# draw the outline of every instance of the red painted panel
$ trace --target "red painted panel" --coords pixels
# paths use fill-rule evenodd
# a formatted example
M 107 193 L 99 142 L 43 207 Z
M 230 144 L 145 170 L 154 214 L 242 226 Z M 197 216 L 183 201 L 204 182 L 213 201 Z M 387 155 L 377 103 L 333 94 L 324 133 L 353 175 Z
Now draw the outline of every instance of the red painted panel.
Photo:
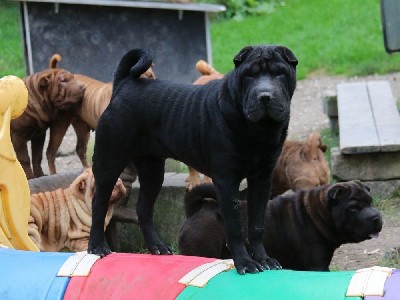
M 92 268 L 90 275 L 87 277 L 72 277 L 65 294 L 64 299 L 112 300 L 113 299 L 119 300 L 128 299 L 162 300 L 175 299 L 186 286 L 177 282 L 178 280 L 190 271 L 203 264 L 215 261 L 215 259 L 199 257 L 174 255 L 161 255 L 161 256 L 141 254 L 113 253 L 97 261 Z

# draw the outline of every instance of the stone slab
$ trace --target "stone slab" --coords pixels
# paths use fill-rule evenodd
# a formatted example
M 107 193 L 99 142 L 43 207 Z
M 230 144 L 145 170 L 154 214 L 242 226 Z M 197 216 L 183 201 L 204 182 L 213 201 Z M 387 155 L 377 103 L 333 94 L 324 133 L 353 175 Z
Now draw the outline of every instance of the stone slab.
M 331 168 L 332 176 L 336 179 L 342 181 L 354 180 L 357 179 L 363 181 L 375 181 L 396 179 L 400 179 L 400 151 L 396 152 L 365 153 L 354 155 L 341 153 L 338 147 L 336 147 L 331 149 Z

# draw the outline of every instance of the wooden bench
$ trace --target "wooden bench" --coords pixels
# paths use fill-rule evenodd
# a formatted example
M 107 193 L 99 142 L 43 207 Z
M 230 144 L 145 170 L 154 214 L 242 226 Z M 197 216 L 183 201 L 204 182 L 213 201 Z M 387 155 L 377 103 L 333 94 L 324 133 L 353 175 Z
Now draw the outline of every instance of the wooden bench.
M 400 116 L 388 81 L 369 81 L 367 82 L 361 82 L 343 83 L 337 85 L 337 96 L 340 144 L 340 151 L 345 154 L 384 152 L 391 152 L 400 151 Z
M 388 81 L 364 81 L 358 82 L 341 83 L 337 85 L 336 93 L 328 90 L 324 97 L 324 109 L 330 118 L 332 129 L 339 128 L 339 147 L 331 148 L 331 172 L 333 177 L 340 181 L 353 180 L 357 179 L 365 182 L 372 187 L 374 185 L 373 190 L 378 190 L 377 195 L 389 196 L 396 187 L 400 186 L 400 117 L 397 106 Z

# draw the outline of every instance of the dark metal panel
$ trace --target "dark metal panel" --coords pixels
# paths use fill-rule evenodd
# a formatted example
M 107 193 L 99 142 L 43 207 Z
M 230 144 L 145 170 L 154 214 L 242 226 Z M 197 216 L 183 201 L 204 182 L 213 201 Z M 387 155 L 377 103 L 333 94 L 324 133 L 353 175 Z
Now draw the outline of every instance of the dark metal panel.
M 151 48 L 155 53 L 155 65 L 154 69 L 158 78 L 190 82 L 194 81 L 199 75 L 195 68 L 195 63 L 200 59 L 208 59 L 206 17 L 205 12 L 104 6 L 73 4 L 29 2 L 22 2 L 22 15 L 25 33 L 25 49 L 28 73 L 32 73 L 47 68 L 50 57 L 55 53 L 59 53 L 63 57 L 60 66 L 74 73 L 81 73 L 103 81 L 111 81 L 117 65 L 122 56 L 129 50 L 133 48 Z
M 400 0 L 381 0 L 381 12 L 382 22 L 384 37 L 384 42 L 386 51 L 390 53 L 393 52 L 400 51 Z

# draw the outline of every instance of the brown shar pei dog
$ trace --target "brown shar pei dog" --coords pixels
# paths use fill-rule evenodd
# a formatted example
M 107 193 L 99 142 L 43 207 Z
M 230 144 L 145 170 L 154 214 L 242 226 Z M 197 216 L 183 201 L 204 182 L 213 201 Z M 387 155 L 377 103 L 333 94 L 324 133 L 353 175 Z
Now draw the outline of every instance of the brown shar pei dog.
M 55 160 L 57 151 L 69 126 L 72 124 L 77 137 L 76 152 L 84 167 L 88 167 L 89 163 L 87 159 L 87 147 L 90 136 L 90 130 L 96 129 L 98 121 L 101 115 L 110 102 L 112 91 L 112 82 L 105 83 L 84 75 L 78 74 L 74 74 L 76 79 L 83 83 L 85 90 L 82 102 L 74 108 L 74 118 L 65 118 L 63 122 L 59 122 L 56 129 L 57 131 L 54 137 L 55 142 L 47 148 L 47 157 L 49 168 L 51 174 L 56 174 Z M 49 64 L 49 68 L 56 68 L 58 62 L 62 60 L 60 54 L 54 54 L 51 58 Z M 151 78 L 156 78 L 151 67 L 140 77 Z
M 23 79 L 28 91 L 28 104 L 26 109 L 22 115 L 11 121 L 11 135 L 12 141 L 17 157 L 21 164 L 28 179 L 44 175 L 41 165 L 43 148 L 47 129 L 50 128 L 50 135 L 49 146 L 51 149 L 56 141 L 56 131 L 57 123 L 62 122 L 65 117 L 69 118 L 72 112 L 72 108 L 83 99 L 84 91 L 84 85 L 75 79 L 73 75 L 64 69 L 55 68 L 45 70 L 28 76 Z M 28 141 L 31 141 L 32 159 L 32 166 L 28 151 Z
M 88 239 L 91 225 L 92 199 L 94 192 L 94 177 L 90 167 L 77 177 L 68 188 L 51 191 L 37 193 L 31 195 L 31 206 L 28 233 L 31 238 L 41 251 L 59 251 L 65 248 L 76 252 L 86 250 L 88 246 Z M 119 178 L 115 185 L 110 198 L 105 225 L 107 227 L 112 215 L 112 205 L 126 194 L 126 190 Z
M 285 141 L 283 149 L 273 173 L 271 196 L 272 198 L 289 190 L 297 191 L 301 189 L 309 189 L 321 185 L 328 184 L 330 176 L 330 171 L 328 163 L 324 156 L 327 147 L 321 143 L 321 135 L 315 132 L 310 134 L 305 142 L 289 140 Z
M 335 250 L 341 245 L 347 243 L 357 243 L 377 236 L 382 228 L 382 220 L 378 211 L 371 206 L 372 199 L 369 193 L 369 188 L 357 180 L 322 186 L 276 197 L 268 202 L 265 216 L 266 223 L 263 241 L 266 251 L 277 259 L 285 269 L 329 271 L 329 266 Z M 220 258 L 230 258 L 231 254 L 226 244 L 226 237 L 223 226 L 223 219 L 220 213 L 215 189 L 212 184 L 203 184 L 192 189 L 185 198 L 185 208 L 187 219 L 179 231 L 178 246 L 181 254 L 187 255 Z M 247 225 L 246 201 L 241 201 L 239 206 L 243 223 Z

